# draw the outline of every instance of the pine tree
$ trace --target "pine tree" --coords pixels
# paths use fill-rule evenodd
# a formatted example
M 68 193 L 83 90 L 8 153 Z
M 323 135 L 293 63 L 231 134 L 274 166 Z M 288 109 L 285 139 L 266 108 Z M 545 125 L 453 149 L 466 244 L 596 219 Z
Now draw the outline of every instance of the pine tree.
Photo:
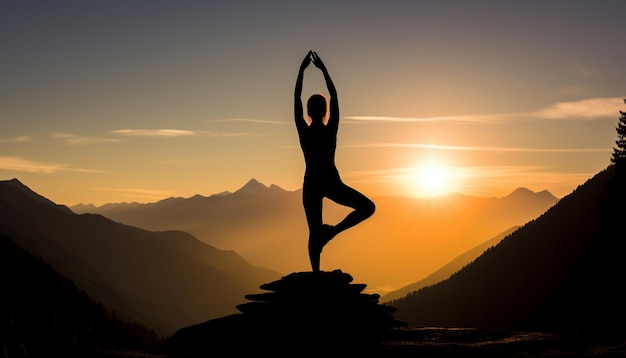
M 618 125 L 616 129 L 618 136 L 618 138 L 615 143 L 616 143 L 617 147 L 614 147 L 612 155 L 611 162 L 617 166 L 621 166 L 626 165 L 626 112 L 619 110 L 620 114 L 619 121 Z M 626 99 L 624 99 L 625 104 L 626 103 Z

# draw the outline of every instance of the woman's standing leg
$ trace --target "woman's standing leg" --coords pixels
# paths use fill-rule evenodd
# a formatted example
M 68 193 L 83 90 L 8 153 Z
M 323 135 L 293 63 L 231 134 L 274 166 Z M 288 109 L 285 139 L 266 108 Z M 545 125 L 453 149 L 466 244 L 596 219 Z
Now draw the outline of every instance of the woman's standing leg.
M 309 231 L 308 245 L 308 249 L 312 270 L 314 272 L 318 272 L 320 265 L 320 258 L 323 245 L 321 242 L 321 234 L 323 229 L 322 202 L 322 198 L 321 193 L 313 187 L 305 184 L 303 187 L 303 192 L 302 199 L 308 227 Z

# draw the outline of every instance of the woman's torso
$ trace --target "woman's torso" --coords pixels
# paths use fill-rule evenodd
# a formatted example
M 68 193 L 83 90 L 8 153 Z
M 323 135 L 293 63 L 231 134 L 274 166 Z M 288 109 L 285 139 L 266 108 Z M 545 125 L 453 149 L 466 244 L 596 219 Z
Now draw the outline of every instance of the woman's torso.
M 327 127 L 322 125 L 318 126 L 311 125 L 303 128 L 299 134 L 301 147 L 304 155 L 306 167 L 305 177 L 318 177 L 322 178 L 330 176 L 338 176 L 338 172 L 335 165 L 335 154 L 337 138 L 336 137 L 336 132 Z

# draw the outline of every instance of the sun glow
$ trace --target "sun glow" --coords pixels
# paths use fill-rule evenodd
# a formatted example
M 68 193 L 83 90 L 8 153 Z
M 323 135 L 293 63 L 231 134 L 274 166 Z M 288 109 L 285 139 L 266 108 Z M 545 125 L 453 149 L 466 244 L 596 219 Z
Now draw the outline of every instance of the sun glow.
M 428 164 L 416 169 L 414 177 L 414 182 L 416 194 L 423 196 L 436 196 L 445 194 L 450 192 L 450 187 L 451 177 L 450 170 L 444 166 L 437 164 Z

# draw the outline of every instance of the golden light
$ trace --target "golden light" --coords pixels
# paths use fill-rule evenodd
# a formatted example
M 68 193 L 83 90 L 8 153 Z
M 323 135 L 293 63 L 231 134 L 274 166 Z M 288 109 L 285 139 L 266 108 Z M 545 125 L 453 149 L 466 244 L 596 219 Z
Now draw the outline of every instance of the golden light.
M 414 177 L 415 192 L 420 196 L 436 196 L 445 194 L 451 191 L 450 185 L 451 183 L 451 177 L 450 170 L 443 165 L 430 163 L 417 169 L 416 170 Z

